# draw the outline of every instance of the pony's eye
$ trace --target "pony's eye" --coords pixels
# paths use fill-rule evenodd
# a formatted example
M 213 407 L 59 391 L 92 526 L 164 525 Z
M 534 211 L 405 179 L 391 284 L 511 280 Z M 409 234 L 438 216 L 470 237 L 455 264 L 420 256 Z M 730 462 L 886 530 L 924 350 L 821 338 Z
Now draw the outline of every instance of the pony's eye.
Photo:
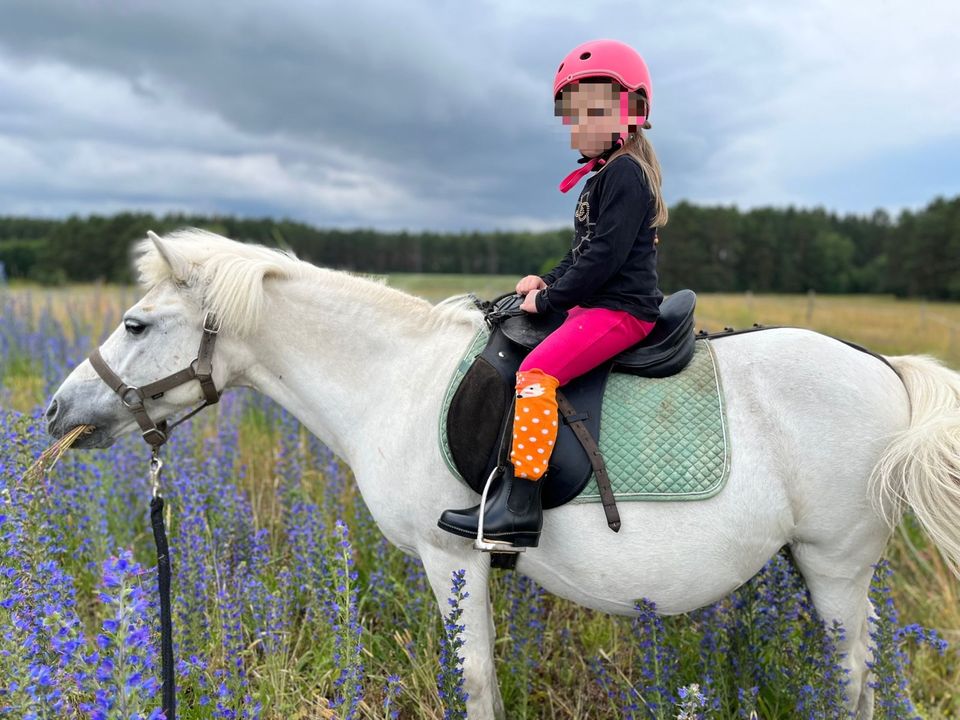
M 127 332 L 132 335 L 139 335 L 143 333 L 146 328 L 146 325 L 135 320 L 129 319 L 124 321 L 124 325 Z

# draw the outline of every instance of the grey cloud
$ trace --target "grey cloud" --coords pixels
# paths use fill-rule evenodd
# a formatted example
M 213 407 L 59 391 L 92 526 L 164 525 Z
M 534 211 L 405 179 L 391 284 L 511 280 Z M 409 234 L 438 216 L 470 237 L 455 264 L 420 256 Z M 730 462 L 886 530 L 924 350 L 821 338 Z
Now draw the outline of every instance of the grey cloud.
M 560 178 L 577 164 L 552 110 L 549 91 L 556 62 L 573 45 L 591 37 L 614 36 L 631 42 L 647 55 L 654 73 L 653 141 L 664 167 L 668 201 L 685 197 L 748 203 L 791 197 L 791 167 L 780 167 L 776 149 L 801 140 L 789 136 L 789 115 L 802 112 L 803 88 L 795 83 L 807 60 L 802 45 L 785 41 L 804 12 L 821 24 L 830 20 L 830 11 L 819 5 L 783 11 L 783 21 L 763 3 L 719 4 L 699 0 L 666 5 L 652 2 L 546 3 L 471 2 L 337 3 L 292 0 L 268 4 L 248 1 L 115 3 L 33 0 L 5 4 L 0 32 L 0 58 L 29 68 L 48 63 L 127 84 L 127 93 L 112 91 L 105 96 L 118 104 L 115 122 L 44 108 L 42 116 L 19 107 L 23 120 L 0 112 L 0 136 L 20 137 L 26 149 L 41 154 L 43 142 L 72 139 L 117 147 L 126 158 L 142 145 L 149 164 L 162 164 L 162 152 L 203 164 L 212 154 L 235 159 L 267 153 L 277 159 L 277 190 L 269 189 L 252 176 L 243 177 L 237 196 L 211 195 L 210 183 L 224 181 L 220 168 L 191 188 L 155 187 L 175 203 L 242 207 L 245 192 L 249 207 L 302 217 L 317 222 L 460 229 L 501 226 L 516 218 L 541 218 L 567 225 L 572 199 L 555 191 Z M 355 167 L 368 176 L 363 187 L 375 187 L 374 178 L 398 191 L 380 207 L 337 209 L 337 195 L 321 196 L 323 182 Z M 121 202 L 125 190 L 104 174 L 102 188 L 111 202 Z M 148 118 L 150 108 L 165 116 Z
M 542 178 L 519 166 L 555 152 L 542 131 L 551 125 L 548 79 L 534 79 L 535 69 L 510 65 L 511 37 L 483 34 L 483 17 L 467 18 L 471 33 L 457 32 L 459 7 L 449 6 L 446 16 L 419 5 L 341 6 L 328 13 L 314 4 L 267 5 L 170 3 L 119 7 L 105 4 L 37 2 L 10 7 L 0 32 L 0 43 L 11 55 L 36 61 L 51 60 L 124 77 L 139 94 L 150 98 L 157 84 L 173 89 L 185 101 L 217 114 L 242 132 L 253 136 L 288 135 L 299 139 L 301 147 L 334 147 L 349 159 L 378 161 L 394 182 L 472 203 L 478 197 L 512 199 L 516 206 L 502 208 L 506 213 L 521 211 L 525 202 L 544 201 L 536 196 Z M 487 207 L 488 216 L 500 208 Z

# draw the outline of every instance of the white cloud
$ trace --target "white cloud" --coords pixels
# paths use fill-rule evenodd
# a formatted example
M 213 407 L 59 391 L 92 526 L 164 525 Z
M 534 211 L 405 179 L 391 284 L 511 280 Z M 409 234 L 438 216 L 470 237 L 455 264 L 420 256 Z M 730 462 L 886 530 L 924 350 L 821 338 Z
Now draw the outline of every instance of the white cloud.
M 802 4 L 756 3 L 722 8 L 737 17 L 736 25 L 744 38 L 766 37 L 768 48 L 761 67 L 737 67 L 739 51 L 729 55 L 731 80 L 714 111 L 734 118 L 737 124 L 707 153 L 688 194 L 693 198 L 734 201 L 745 205 L 828 202 L 838 189 L 829 180 L 839 170 L 894 151 L 927 146 L 933 141 L 959 137 L 955 119 L 960 112 L 960 96 L 952 89 L 960 86 L 960 67 L 952 28 L 960 27 L 960 5 L 921 6 L 901 2 L 831 3 L 821 0 Z M 809 187 L 822 181 L 823 195 L 809 196 Z

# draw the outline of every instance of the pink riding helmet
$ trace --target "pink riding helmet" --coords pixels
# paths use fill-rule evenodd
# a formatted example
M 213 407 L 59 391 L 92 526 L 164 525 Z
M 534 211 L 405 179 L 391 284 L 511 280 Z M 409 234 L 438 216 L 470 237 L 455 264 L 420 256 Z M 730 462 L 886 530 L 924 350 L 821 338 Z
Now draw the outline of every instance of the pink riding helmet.
M 604 77 L 612 79 L 628 90 L 644 94 L 646 101 L 646 116 L 629 116 L 627 92 L 621 94 L 620 107 L 621 121 L 643 126 L 649 116 L 652 103 L 652 84 L 648 67 L 639 53 L 625 43 L 608 39 L 600 39 L 582 43 L 569 52 L 559 66 L 555 77 L 553 89 L 555 99 L 566 86 L 588 77 Z M 606 157 L 590 159 L 583 167 L 576 170 L 561 182 L 560 191 L 566 192 L 578 183 L 581 177 L 595 168 L 603 165 Z M 619 140 L 605 155 L 609 155 L 626 141 L 626 135 L 622 134 Z
M 647 114 L 649 115 L 652 98 L 652 83 L 648 67 L 640 54 L 627 44 L 615 40 L 601 39 L 586 42 L 576 47 L 568 53 L 561 63 L 557 71 L 553 87 L 554 97 L 566 86 L 585 77 L 607 77 L 613 79 L 629 90 L 644 93 L 647 100 Z

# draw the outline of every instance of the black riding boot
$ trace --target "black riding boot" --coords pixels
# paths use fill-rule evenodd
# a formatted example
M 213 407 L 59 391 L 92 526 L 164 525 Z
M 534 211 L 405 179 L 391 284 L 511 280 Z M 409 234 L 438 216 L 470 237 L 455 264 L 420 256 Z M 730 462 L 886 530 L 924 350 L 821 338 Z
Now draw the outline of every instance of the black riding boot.
M 483 527 L 484 540 L 507 543 L 519 547 L 537 547 L 542 524 L 541 490 L 543 478 L 533 481 L 523 478 L 515 478 L 513 464 L 506 463 L 499 487 L 487 497 Z M 470 538 L 477 538 L 480 505 L 468 509 L 443 511 L 438 523 L 439 527 L 454 534 Z

